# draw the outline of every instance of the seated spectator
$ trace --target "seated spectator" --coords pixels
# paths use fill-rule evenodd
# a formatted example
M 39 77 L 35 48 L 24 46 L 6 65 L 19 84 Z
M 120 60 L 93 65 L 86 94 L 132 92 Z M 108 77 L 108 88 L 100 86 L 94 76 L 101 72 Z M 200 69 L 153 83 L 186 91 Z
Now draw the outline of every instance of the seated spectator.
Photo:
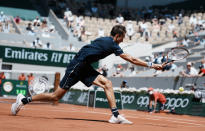
M 173 19 L 170 24 L 168 26 L 168 30 L 169 32 L 173 32 L 174 28 L 175 30 L 175 25 L 173 23 Z
M 14 21 L 18 24 L 20 24 L 21 19 L 19 18 L 21 17 L 17 16 L 14 18 Z
M 134 35 L 134 30 L 133 25 L 131 21 L 129 21 L 126 27 L 127 34 L 129 38 L 129 40 L 132 40 L 132 36 Z
M 35 42 L 35 46 L 40 47 L 40 49 L 43 45 L 43 44 L 38 36 L 34 41 Z
M 199 74 L 198 72 L 199 76 L 205 76 L 205 62 L 204 58 L 201 62 L 200 66 L 199 67 Z
M 2 22 L 6 21 L 6 16 L 5 16 L 3 11 L 1 11 L 0 16 L 0 26 Z
M 37 48 L 37 46 L 35 42 L 36 41 L 33 41 L 30 46 L 32 48 Z
M 25 75 L 23 74 L 25 73 L 21 73 L 21 74 L 18 78 L 18 80 L 23 81 L 27 80 L 26 79 Z
M 181 25 L 183 22 L 183 18 L 182 13 L 179 13 L 178 20 L 178 25 Z
M 67 8 L 66 7 L 66 11 L 64 13 L 64 20 L 66 23 L 68 28 L 72 28 L 73 24 L 74 18 L 71 11 Z
M 122 14 L 118 14 L 120 15 L 116 18 L 116 23 L 121 24 L 125 23 L 124 22 L 124 16 L 123 18 Z
M 91 8 L 91 13 L 92 11 L 93 16 L 97 16 L 98 14 L 98 8 L 96 4 L 93 4 Z
M 202 61 L 201 59 L 201 65 L 200 63 L 201 68 L 205 68 L 205 59 L 203 59 Z
M 205 76 L 205 68 L 200 68 L 199 75 L 200 76 Z
M 127 85 L 127 81 L 125 80 L 123 80 L 120 86 L 120 88 L 128 88 L 130 86 Z
M 31 73 L 27 76 L 28 78 L 28 85 L 30 85 L 31 81 L 35 79 L 34 78 L 33 73 Z
M 2 80 L 7 78 L 5 76 L 3 71 L 2 73 L 1 71 L 0 76 L 0 87 L 1 89 Z
M 10 32 L 10 28 L 9 23 L 8 21 L 5 21 L 4 25 L 3 23 L 3 28 L 2 29 L 4 33 L 9 33 Z
M 76 51 L 76 50 L 72 43 L 71 44 L 70 43 L 68 47 L 66 47 L 67 52 L 68 51 L 72 51 L 70 52 L 75 51 Z
M 189 62 L 187 64 L 187 69 L 184 71 L 180 72 L 181 75 L 185 77 L 193 77 L 198 75 L 198 74 L 197 70 L 193 67 L 192 68 L 192 64 L 193 63 Z
M 200 45 L 201 45 L 205 46 L 205 37 L 204 35 L 201 41 L 200 40 Z
M 188 43 L 191 41 L 186 37 L 185 36 L 182 42 L 182 47 L 188 47 Z
M 192 26 L 195 26 L 197 23 L 197 19 L 195 15 L 194 15 L 190 17 L 189 22 Z
M 141 34 L 142 32 L 141 37 L 143 36 L 148 37 L 149 35 L 147 22 L 146 24 L 145 20 L 143 20 L 142 23 L 139 24 L 141 29 Z
M 98 31 L 98 37 L 104 37 L 104 29 L 103 28 L 99 28 Z
M 201 42 L 201 40 L 198 34 L 199 33 L 195 33 L 194 45 L 199 45 Z
M 152 33 L 156 34 L 154 33 L 156 33 L 159 38 L 160 36 L 160 26 L 158 22 L 158 21 L 155 20 L 152 25 Z
M 161 63 L 163 63 L 167 62 L 167 58 L 165 54 L 164 53 L 160 53 L 162 54 L 161 61 Z
M 45 17 L 42 21 L 41 28 L 46 28 L 47 26 L 47 21 Z
M 51 46 L 49 42 L 47 42 L 47 43 L 43 45 L 43 49 L 45 49 L 50 50 L 51 48 Z
M 154 59 L 153 63 L 156 64 L 161 64 L 162 60 L 161 62 L 162 57 L 161 54 L 157 55 L 159 54 L 154 54 Z
M 29 35 L 35 35 L 35 33 L 31 23 L 28 23 L 27 28 L 26 26 L 26 30 L 27 30 Z
M 85 29 L 82 27 L 78 24 L 77 24 L 74 30 L 74 34 L 73 32 L 75 38 L 76 36 L 80 42 L 82 39 L 81 40 L 83 30 Z
M 33 20 L 33 26 L 40 26 L 41 23 L 39 22 L 41 22 L 38 16 L 37 15 L 36 19 Z

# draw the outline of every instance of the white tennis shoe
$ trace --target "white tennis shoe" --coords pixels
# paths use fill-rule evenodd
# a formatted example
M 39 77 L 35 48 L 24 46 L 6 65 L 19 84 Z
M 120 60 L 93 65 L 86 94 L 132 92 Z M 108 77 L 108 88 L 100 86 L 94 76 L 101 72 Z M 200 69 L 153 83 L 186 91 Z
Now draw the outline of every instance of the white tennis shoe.
M 108 122 L 110 123 L 117 124 L 132 124 L 134 123 L 130 121 L 125 118 L 121 115 L 118 115 L 117 119 L 113 114 L 112 116 Z
M 16 115 L 23 106 L 23 104 L 21 100 L 26 97 L 21 94 L 18 94 L 17 99 L 16 97 L 16 102 L 12 104 L 11 109 L 11 111 L 12 115 Z

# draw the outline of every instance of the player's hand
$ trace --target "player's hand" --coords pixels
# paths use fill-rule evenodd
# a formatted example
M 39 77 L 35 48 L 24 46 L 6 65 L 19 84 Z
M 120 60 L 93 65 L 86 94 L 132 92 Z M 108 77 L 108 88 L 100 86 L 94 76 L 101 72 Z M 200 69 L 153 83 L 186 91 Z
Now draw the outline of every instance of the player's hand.
M 164 67 L 160 64 L 153 64 L 152 67 L 153 68 L 156 70 L 162 70 L 163 68 Z

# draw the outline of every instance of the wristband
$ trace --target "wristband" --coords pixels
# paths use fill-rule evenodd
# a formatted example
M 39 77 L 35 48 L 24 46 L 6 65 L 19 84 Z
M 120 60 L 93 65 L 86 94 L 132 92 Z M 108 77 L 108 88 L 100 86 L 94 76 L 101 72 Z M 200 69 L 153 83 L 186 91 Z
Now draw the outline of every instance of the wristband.
M 153 63 L 151 62 L 147 62 L 147 65 L 150 69 L 152 67 Z

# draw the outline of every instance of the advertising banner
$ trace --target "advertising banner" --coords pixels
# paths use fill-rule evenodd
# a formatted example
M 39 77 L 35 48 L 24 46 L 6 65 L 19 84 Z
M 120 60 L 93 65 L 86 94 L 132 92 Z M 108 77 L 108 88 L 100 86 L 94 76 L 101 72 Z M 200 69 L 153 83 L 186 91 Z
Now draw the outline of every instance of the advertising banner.
M 0 46 L 0 56 L 3 60 L 3 62 L 19 63 L 24 64 L 31 64 L 38 65 L 53 66 L 62 67 L 66 67 L 69 62 L 73 59 L 76 54 L 77 53 L 71 52 L 55 51 L 39 49 L 27 48 L 18 47 L 6 46 Z
M 122 96 L 122 102 L 124 110 L 125 109 L 129 109 L 136 110 L 137 97 L 136 93 L 128 93 L 124 92 L 126 93 L 123 92 L 121 98 Z
M 201 101 L 196 101 L 196 100 L 193 94 L 165 94 L 166 99 L 167 101 L 165 104 L 165 109 L 175 109 L 175 113 L 178 114 L 183 114 L 199 116 L 205 116 L 205 104 L 200 102 Z M 98 91 L 94 90 L 92 91 L 88 91 L 72 90 L 68 92 L 67 92 L 63 98 L 62 97 L 61 102 L 72 104 L 82 105 L 91 107 L 104 108 L 109 108 L 107 98 L 104 91 Z M 149 96 L 146 92 L 141 93 L 131 92 L 115 92 L 115 97 L 118 109 L 126 109 L 135 110 L 148 111 L 149 101 Z M 157 104 L 157 109 L 155 110 L 159 110 L 159 104 Z
M 104 91 L 96 91 L 95 95 L 95 99 L 94 103 L 95 101 L 94 107 L 105 108 L 109 108 L 108 100 L 107 99 L 106 95 Z M 116 104 L 118 109 L 122 109 L 122 105 L 121 94 L 120 92 L 114 92 Z
M 192 97 L 187 97 L 187 95 L 183 96 L 184 95 L 165 95 L 167 101 L 166 101 L 165 105 L 165 109 L 175 109 L 176 112 L 181 113 L 182 113 L 189 107 L 192 100 Z M 149 105 L 149 96 L 147 95 L 139 95 L 137 98 L 136 109 L 139 110 L 147 110 Z M 156 109 L 159 110 L 159 108 Z
M 40 65 L 48 66 L 63 67 L 67 67 L 68 63 L 75 57 L 76 53 L 76 52 L 55 51 L 53 50 L 36 49 L 32 48 L 24 48 L 20 47 L 4 46 L 0 45 L 0 58 L 4 59 L 3 60 L 3 62 L 7 62 L 23 64 Z M 96 63 L 92 63 L 93 68 L 97 69 L 98 67 L 99 62 L 94 62 Z
M 2 80 L 2 83 L 0 91 L 1 91 L 1 95 L 4 96 L 2 95 L 12 96 L 16 96 L 21 93 L 22 94 L 25 96 L 29 95 L 28 94 L 28 83 L 27 81 L 11 80 L 6 79 L 8 80 Z
M 67 92 L 60 101 L 64 103 L 66 103 L 78 105 L 82 105 L 87 106 L 88 98 L 88 92 L 86 91 L 75 90 L 71 90 Z

